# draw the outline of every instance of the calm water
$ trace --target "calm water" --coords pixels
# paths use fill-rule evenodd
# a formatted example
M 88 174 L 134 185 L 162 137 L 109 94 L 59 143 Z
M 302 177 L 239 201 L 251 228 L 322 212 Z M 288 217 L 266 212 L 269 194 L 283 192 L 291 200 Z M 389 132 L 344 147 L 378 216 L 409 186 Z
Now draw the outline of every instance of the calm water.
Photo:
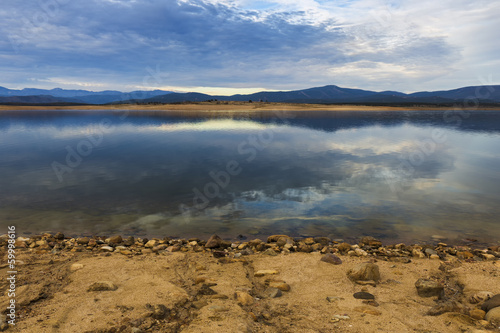
M 432 235 L 439 235 L 451 242 L 473 237 L 482 242 L 500 241 L 500 112 L 476 111 L 467 114 L 455 112 L 369 112 L 289 114 L 273 113 L 256 117 L 200 118 L 145 112 L 126 113 L 61 111 L 39 112 L 0 113 L 0 228 L 15 224 L 20 234 L 62 231 L 68 234 L 128 234 L 154 236 L 195 236 L 207 238 L 213 232 L 232 239 L 240 235 L 255 238 L 277 233 L 299 236 L 325 235 L 348 240 L 364 235 L 372 235 L 388 241 L 431 241 Z

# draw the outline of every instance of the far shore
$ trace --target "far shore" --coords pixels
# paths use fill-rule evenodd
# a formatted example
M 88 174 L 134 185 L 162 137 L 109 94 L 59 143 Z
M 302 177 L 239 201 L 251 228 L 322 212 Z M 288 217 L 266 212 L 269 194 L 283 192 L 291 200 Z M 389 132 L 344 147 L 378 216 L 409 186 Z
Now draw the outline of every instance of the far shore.
M 198 102 L 196 103 L 166 104 L 131 104 L 109 105 L 4 105 L 0 105 L 0 111 L 17 111 L 25 110 L 29 111 L 44 110 L 120 110 L 165 111 L 175 112 L 180 111 L 187 113 L 194 112 L 198 113 L 221 112 L 233 114 L 247 112 L 258 113 L 262 112 L 283 111 L 386 111 L 422 111 L 433 110 L 437 111 L 454 110 L 483 110 L 500 111 L 500 107 L 488 106 L 470 107 L 460 106 L 432 106 L 379 106 L 365 105 L 337 104 L 333 105 L 317 104 L 284 103 L 242 102 Z

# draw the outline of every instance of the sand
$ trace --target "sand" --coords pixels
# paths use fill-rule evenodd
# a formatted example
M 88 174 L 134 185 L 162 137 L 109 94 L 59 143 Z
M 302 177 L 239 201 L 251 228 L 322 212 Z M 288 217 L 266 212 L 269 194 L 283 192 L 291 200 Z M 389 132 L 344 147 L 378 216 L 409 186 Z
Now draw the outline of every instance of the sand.
M 213 112 L 235 114 L 233 113 L 272 111 L 408 111 L 461 109 L 474 110 L 478 108 L 466 108 L 459 105 L 454 107 L 446 106 L 385 106 L 353 105 L 349 104 L 343 105 L 309 104 L 295 103 L 266 103 L 256 102 L 252 103 L 244 102 L 230 102 L 226 103 L 206 102 L 201 102 L 197 103 L 167 104 L 152 104 L 142 105 L 132 104 L 110 105 L 83 105 L 61 106 L 44 106 L 26 105 L 22 106 L 12 105 L 0 105 L 0 111 L 19 110 L 124 110 L 167 111 L 171 112 L 178 111 L 185 113 L 195 112 L 203 115 Z M 480 107 L 481 110 L 500 110 L 500 107 Z
M 205 248 L 194 251 L 178 252 L 162 251 L 137 255 L 93 251 L 87 252 L 61 251 L 56 254 L 31 248 L 17 250 L 17 267 L 18 275 L 16 297 L 18 304 L 16 325 L 9 328 L 9 332 L 280 332 L 479 332 L 486 329 L 494 330 L 494 326 L 484 321 L 473 319 L 465 313 L 481 305 L 466 302 L 470 295 L 483 290 L 500 293 L 500 262 L 494 259 L 471 263 L 449 255 L 444 259 L 412 258 L 409 263 L 387 261 L 368 256 L 357 257 L 338 253 L 343 264 L 335 265 L 319 260 L 324 255 L 319 252 L 303 253 L 298 252 L 282 253 L 272 256 L 260 252 L 235 258 L 232 252 L 228 257 L 216 258 L 212 250 Z M 425 298 L 418 296 L 414 283 L 420 278 L 429 278 L 444 283 L 447 295 L 463 301 L 466 310 L 433 316 L 425 314 L 437 303 L 437 297 Z M 357 284 L 348 279 L 347 272 L 356 265 L 367 261 L 374 262 L 379 267 L 381 279 L 376 286 Z M 286 283 L 290 288 L 277 298 L 262 298 L 267 283 L 272 280 Z M 108 281 L 116 286 L 117 290 L 99 291 L 87 291 L 92 284 L 101 281 Z M 364 304 L 362 299 L 355 299 L 352 294 L 363 290 L 374 295 L 377 304 Z M 4 309 L 8 303 L 6 281 L 2 278 L 0 306 Z M 258 270 L 275 270 L 277 274 L 255 277 Z M 249 296 L 239 304 L 235 296 L 236 291 Z M 0 270 L 1 276 L 7 276 L 8 267 L 4 264 Z M 6 262 L 5 249 L 2 249 L 2 264 Z

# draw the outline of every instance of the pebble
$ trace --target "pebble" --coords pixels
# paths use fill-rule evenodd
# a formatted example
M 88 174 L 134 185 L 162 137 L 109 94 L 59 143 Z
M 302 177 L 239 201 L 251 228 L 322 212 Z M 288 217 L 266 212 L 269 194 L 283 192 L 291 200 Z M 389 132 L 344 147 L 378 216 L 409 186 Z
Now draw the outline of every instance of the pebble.
M 486 312 L 480 309 L 474 309 L 469 312 L 470 317 L 471 317 L 477 320 L 483 320 L 485 318 Z
M 358 264 L 347 272 L 347 275 L 350 280 L 355 282 L 360 281 L 371 281 L 378 282 L 380 279 L 380 274 L 378 265 L 371 263 L 362 263 Z
M 500 294 L 499 294 L 492 296 L 490 300 L 485 301 L 481 307 L 482 310 L 488 312 L 492 309 L 498 307 L 500 307 Z
M 122 243 L 122 237 L 118 235 L 116 236 L 110 237 L 108 241 L 108 244 L 118 244 Z
M 110 281 L 99 281 L 101 282 L 96 282 L 89 286 L 88 290 L 86 291 L 113 291 L 119 288 L 112 282 Z
M 282 291 L 290 291 L 290 287 L 287 283 L 280 281 L 272 281 L 270 282 L 269 283 L 269 287 L 276 288 Z
M 267 275 L 274 275 L 280 273 L 276 270 L 259 270 L 253 274 L 255 275 L 253 276 L 257 277 L 261 277 Z
M 428 279 L 421 279 L 423 278 L 416 280 L 415 286 L 417 290 L 418 295 L 421 297 L 427 297 L 440 296 L 444 291 L 444 286 L 440 283 L 436 281 Z
M 212 235 L 208 240 L 206 244 L 205 245 L 206 248 L 215 248 L 220 247 L 223 241 L 218 235 Z
M 340 301 L 338 300 L 343 300 L 343 298 L 336 296 L 327 296 L 326 299 L 327 301 L 332 303 L 333 302 Z
M 75 263 L 70 266 L 70 271 L 76 271 L 81 269 L 85 266 L 83 264 Z
M 254 299 L 252 296 L 245 292 L 241 291 L 236 291 L 235 293 L 235 297 L 238 303 L 244 306 L 249 306 L 253 304 L 254 303 Z
M 352 247 L 351 246 L 350 244 L 344 242 L 340 244 L 337 247 L 340 252 L 346 252 L 350 251 Z
M 367 292 L 363 292 L 363 291 L 361 292 L 357 292 L 353 294 L 353 297 L 357 299 L 374 300 L 375 298 L 375 296 L 374 295 Z
M 77 238 L 76 241 L 78 244 L 84 245 L 88 244 L 90 239 L 87 237 L 81 237 L 83 238 Z
M 470 304 L 474 304 L 481 303 L 488 300 L 492 298 L 494 294 L 492 292 L 486 291 L 480 291 L 475 293 L 468 298 L 468 300 Z
M 487 312 L 485 316 L 485 320 L 496 325 L 500 325 L 500 307 L 495 307 Z
M 106 246 L 103 246 L 99 249 L 102 251 L 113 252 L 114 250 L 114 248 L 110 246 L 104 245 Z
M 347 315 L 333 315 L 333 316 L 330 320 L 330 322 L 338 322 L 342 320 L 350 320 L 351 318 Z
M 320 260 L 324 262 L 329 263 L 334 265 L 338 265 L 342 264 L 342 260 L 337 256 L 336 255 L 331 253 L 326 253 L 328 254 L 323 255 Z
M 159 243 L 159 241 L 154 239 L 153 240 L 149 240 L 144 246 L 146 248 L 152 248 L 156 247 Z
M 280 297 L 282 296 L 282 292 L 280 289 L 272 287 L 268 287 L 264 292 L 265 297 L 271 298 L 275 298 Z

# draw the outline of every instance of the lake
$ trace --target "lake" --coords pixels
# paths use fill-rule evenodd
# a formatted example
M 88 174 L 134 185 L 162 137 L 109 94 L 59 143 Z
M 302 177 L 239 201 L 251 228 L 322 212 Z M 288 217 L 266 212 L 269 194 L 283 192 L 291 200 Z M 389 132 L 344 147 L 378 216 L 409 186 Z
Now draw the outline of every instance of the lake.
M 374 236 L 388 242 L 428 242 L 445 240 L 451 243 L 474 239 L 487 243 L 498 242 L 500 238 L 500 112 L 490 111 L 290 112 L 224 115 L 205 117 L 182 114 L 170 115 L 164 112 L 55 111 L 0 112 L 0 226 L 5 234 L 8 225 L 16 225 L 19 235 L 61 231 L 68 235 L 102 235 L 171 236 L 208 238 L 213 232 L 227 238 L 263 238 L 271 234 L 287 234 L 293 236 L 328 236 L 334 239 L 352 240 L 364 235 Z

